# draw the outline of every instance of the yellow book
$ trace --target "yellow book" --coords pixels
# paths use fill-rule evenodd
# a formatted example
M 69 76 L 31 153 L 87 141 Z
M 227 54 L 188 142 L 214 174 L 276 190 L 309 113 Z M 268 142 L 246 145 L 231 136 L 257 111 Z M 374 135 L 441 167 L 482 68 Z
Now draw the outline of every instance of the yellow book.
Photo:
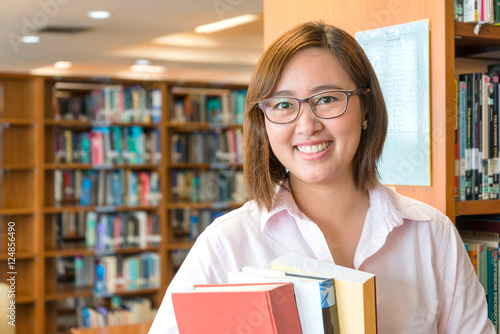
M 348 268 L 293 254 L 286 254 L 276 259 L 271 262 L 271 269 L 319 276 L 334 279 L 335 295 L 337 306 L 339 328 L 340 334 L 377 334 L 377 328 L 375 281 L 375 275 L 365 272 Z

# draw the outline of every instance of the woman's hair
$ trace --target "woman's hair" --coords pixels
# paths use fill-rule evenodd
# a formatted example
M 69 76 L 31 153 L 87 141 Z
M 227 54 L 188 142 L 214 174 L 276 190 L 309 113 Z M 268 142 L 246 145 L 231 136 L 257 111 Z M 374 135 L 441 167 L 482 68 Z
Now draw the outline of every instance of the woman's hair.
M 255 200 L 258 206 L 268 210 L 272 208 L 276 187 L 286 176 L 286 169 L 277 158 L 272 151 L 266 131 L 263 112 L 259 109 L 258 102 L 270 97 L 274 91 L 283 70 L 289 60 L 300 51 L 309 48 L 317 48 L 329 51 L 344 69 L 357 88 L 369 88 L 370 91 L 359 96 L 362 110 L 367 121 L 367 129 L 362 132 L 358 148 L 353 159 L 353 174 L 355 186 L 360 190 L 365 191 L 371 189 L 376 185 L 378 176 L 377 163 L 381 155 L 387 131 L 387 112 L 382 92 L 375 73 L 366 55 L 354 38 L 342 30 L 322 22 L 308 22 L 295 27 L 282 35 L 265 50 L 254 70 L 249 84 L 243 130 L 244 136 L 244 182 L 249 200 Z

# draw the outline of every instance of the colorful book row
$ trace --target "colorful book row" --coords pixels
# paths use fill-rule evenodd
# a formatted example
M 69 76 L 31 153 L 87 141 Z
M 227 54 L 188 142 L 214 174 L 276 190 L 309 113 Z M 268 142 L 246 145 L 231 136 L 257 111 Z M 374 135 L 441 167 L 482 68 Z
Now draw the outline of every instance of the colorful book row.
M 128 291 L 141 289 L 158 288 L 161 282 L 160 256 L 156 253 L 143 253 L 139 255 L 127 257 L 119 256 L 110 256 L 98 257 L 96 260 L 94 293 L 114 293 L 120 291 Z
M 62 257 L 58 258 L 57 266 L 58 270 L 58 283 L 61 284 L 72 282 L 77 287 L 94 286 L 94 292 L 99 296 L 104 296 L 118 292 L 133 291 L 141 289 L 159 288 L 160 284 L 160 259 L 157 253 L 146 252 L 137 255 L 127 256 L 123 255 L 89 256 Z
M 498 0 L 454 0 L 455 16 L 455 21 L 464 22 L 476 22 L 493 24 L 497 25 L 500 24 L 500 4 Z
M 230 163 L 241 164 L 243 160 L 243 135 L 241 130 L 228 129 L 224 131 L 183 133 L 177 133 L 172 135 L 172 162 L 177 163 Z
M 66 204 L 64 205 L 78 204 L 85 206 L 95 205 L 102 206 L 119 206 L 123 205 L 132 206 L 154 206 L 159 204 L 161 198 L 159 174 L 157 172 L 137 171 L 126 169 L 123 170 L 54 170 L 54 197 L 56 205 Z
M 226 213 L 229 210 L 210 210 L 206 209 L 200 210 L 187 208 L 189 209 L 179 209 L 170 211 L 171 218 L 170 219 L 170 223 L 175 238 L 181 238 L 185 236 L 189 236 L 190 240 L 196 240 L 197 238 L 211 222 L 218 217 Z
M 216 170 L 204 171 L 182 170 L 172 170 L 172 193 L 174 201 L 207 202 L 244 202 L 246 198 L 243 182 L 243 172 L 239 170 Z
M 161 238 L 159 217 L 155 215 L 149 215 L 143 211 L 110 214 L 98 214 L 94 212 L 88 212 L 86 216 L 85 243 L 86 248 L 94 248 L 97 253 L 100 252 L 112 251 L 116 249 L 135 247 L 143 248 L 160 246 Z
M 144 163 L 159 163 L 161 159 L 160 135 L 158 130 L 145 131 L 143 127 L 137 126 L 122 127 L 114 126 L 109 127 L 94 127 L 92 131 L 82 132 L 67 130 L 56 132 L 55 139 L 55 163 L 81 163 L 97 165 L 103 165 L 117 163 L 139 164 Z
M 54 115 L 56 120 L 105 121 L 123 122 L 158 123 L 161 121 L 162 106 L 162 95 L 160 90 L 155 89 L 151 90 L 147 90 L 139 86 L 125 87 L 117 86 L 113 86 L 98 90 L 93 90 L 83 95 L 78 95 L 63 91 L 56 92 L 56 96 Z
M 123 325 L 147 322 L 152 322 L 158 310 L 152 307 L 151 299 L 137 297 L 135 298 L 122 299 L 117 297 L 112 297 L 112 301 L 109 307 L 103 305 L 91 306 L 78 306 L 76 309 L 78 328 L 95 328 L 119 325 Z
M 456 224 L 470 258 L 475 271 L 484 289 L 488 303 L 489 317 L 493 323 L 498 333 L 499 330 L 500 310 L 498 306 L 499 300 L 499 292 L 498 287 L 500 282 L 500 278 L 498 270 L 498 258 L 500 255 L 500 216 L 487 216 L 479 217 L 469 216 L 467 217 L 459 217 Z
M 490 73 L 471 73 L 459 75 L 457 83 L 458 87 L 457 100 L 457 114 L 455 146 L 456 167 L 455 174 L 455 195 L 458 200 L 483 200 L 499 198 L 499 174 L 500 170 L 498 146 L 499 130 L 499 112 L 500 108 L 499 91 L 499 75 Z
M 171 120 L 174 122 L 202 122 L 228 124 L 243 124 L 244 117 L 245 103 L 247 90 L 235 90 L 231 91 L 226 94 L 216 95 L 212 95 L 208 89 L 206 92 L 201 91 L 200 93 L 174 97 L 174 101 Z

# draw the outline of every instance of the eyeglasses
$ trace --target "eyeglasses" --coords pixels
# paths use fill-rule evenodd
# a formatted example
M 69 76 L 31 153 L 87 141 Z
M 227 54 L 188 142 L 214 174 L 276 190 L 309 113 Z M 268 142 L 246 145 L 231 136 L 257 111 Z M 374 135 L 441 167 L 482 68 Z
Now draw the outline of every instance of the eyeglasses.
M 349 99 L 353 96 L 369 92 L 371 89 L 360 89 L 348 91 L 334 90 L 322 92 L 303 99 L 292 97 L 275 97 L 263 100 L 258 103 L 259 107 L 264 113 L 266 117 L 270 122 L 278 124 L 284 124 L 292 122 L 298 117 L 302 103 L 307 102 L 315 116 L 321 119 L 329 119 L 338 117 L 344 114 L 347 109 Z

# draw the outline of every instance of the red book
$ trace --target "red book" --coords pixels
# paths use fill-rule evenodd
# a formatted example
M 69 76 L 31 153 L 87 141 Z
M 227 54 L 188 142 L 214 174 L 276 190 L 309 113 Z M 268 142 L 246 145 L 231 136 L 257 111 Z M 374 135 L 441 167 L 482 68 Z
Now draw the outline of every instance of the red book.
M 147 206 L 150 202 L 149 203 L 150 187 L 150 177 L 148 173 L 146 172 L 140 172 L 139 175 L 139 179 L 141 187 L 140 200 L 140 205 Z
M 195 285 L 193 292 L 186 292 L 172 293 L 172 299 L 178 327 L 180 334 L 202 333 L 207 334 L 238 333 L 273 334 L 302 334 L 292 283 L 271 283 L 269 284 L 232 284 L 210 285 Z
M 95 165 L 100 165 L 104 164 L 104 154 L 103 143 L 104 145 L 103 137 L 103 133 L 101 132 L 93 131 L 91 134 L 91 150 L 92 164 Z

